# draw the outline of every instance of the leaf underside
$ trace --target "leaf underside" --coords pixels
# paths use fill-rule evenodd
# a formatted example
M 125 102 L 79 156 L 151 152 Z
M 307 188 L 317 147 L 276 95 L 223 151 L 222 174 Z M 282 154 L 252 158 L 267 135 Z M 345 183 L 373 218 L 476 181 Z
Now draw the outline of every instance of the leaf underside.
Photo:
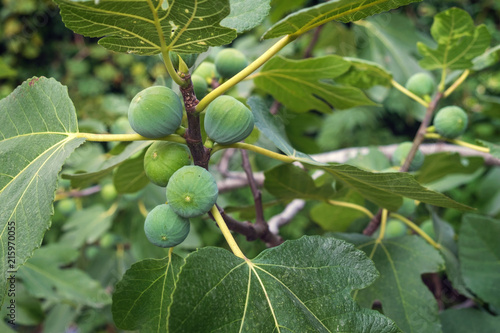
M 65 160 L 84 140 L 73 135 L 78 131 L 75 109 L 68 95 L 66 88 L 53 79 L 42 78 L 30 79 L 17 88 L 14 92 L 0 102 L 0 201 L 2 205 L 0 212 L 0 257 L 7 258 L 9 240 L 15 243 L 15 259 L 10 263 L 4 259 L 0 265 L 0 305 L 5 293 L 7 271 L 15 270 L 27 260 L 41 243 L 44 234 L 50 225 L 50 217 L 53 213 L 52 203 L 57 185 L 57 176 Z M 15 222 L 15 229 L 11 228 Z
M 264 34 L 263 39 L 274 38 L 289 34 L 294 35 L 299 35 L 327 22 L 334 20 L 345 23 L 360 20 L 370 16 L 403 6 L 421 0 L 331 0 L 312 7 L 303 9 L 286 17 L 274 25 Z
M 323 82 L 324 79 L 333 79 L 340 76 L 349 70 L 351 63 L 338 56 L 331 55 L 317 58 L 301 60 L 292 60 L 277 56 L 267 62 L 254 80 L 255 84 L 260 88 L 270 93 L 277 100 L 291 110 L 297 112 L 306 112 L 310 110 L 317 110 L 326 113 L 331 112 L 332 108 L 345 109 L 363 105 L 375 105 L 362 91 L 355 87 L 335 85 Z
M 169 1 L 163 0 L 137 0 L 127 1 L 125 6 L 121 0 L 86 1 L 54 0 L 60 6 L 62 19 L 68 28 L 87 37 L 104 37 L 99 40 L 99 44 L 112 51 L 145 55 L 151 55 L 166 51 L 174 51 L 180 53 L 201 53 L 207 50 L 209 46 L 218 46 L 230 43 L 236 36 L 236 30 L 220 26 L 220 21 L 230 13 L 229 0 L 220 0 L 216 1 L 200 0 Z

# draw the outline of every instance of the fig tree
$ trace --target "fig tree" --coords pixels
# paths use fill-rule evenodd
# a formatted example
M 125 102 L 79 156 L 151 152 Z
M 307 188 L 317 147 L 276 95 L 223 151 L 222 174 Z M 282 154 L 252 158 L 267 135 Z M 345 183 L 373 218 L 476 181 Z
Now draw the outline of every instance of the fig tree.
M 394 165 L 399 166 L 403 165 L 407 156 L 410 151 L 412 146 L 412 142 L 403 142 L 397 147 L 392 156 L 392 161 Z M 414 171 L 420 168 L 423 163 L 425 158 L 423 154 L 419 149 L 417 152 L 409 167 L 409 171 Z
M 148 138 L 160 138 L 174 133 L 181 123 L 183 112 L 182 102 L 175 92 L 168 88 L 163 86 L 152 86 L 138 93 L 133 99 L 129 107 L 128 116 L 131 127 L 139 134 Z
M 175 172 L 168 183 L 166 189 L 167 200 L 173 211 L 183 217 L 188 218 L 202 215 L 209 211 L 216 202 L 218 195 L 218 190 L 216 182 L 213 176 L 208 171 L 201 167 L 197 166 L 184 166 Z
M 171 142 L 157 141 L 150 146 L 146 152 L 144 159 L 144 169 L 147 177 L 155 184 L 164 187 L 166 186 L 171 176 L 179 169 L 184 166 L 191 164 L 191 158 L 189 150 L 185 145 Z
M 243 53 L 236 49 L 232 48 L 227 48 L 222 50 L 216 55 L 215 60 L 215 66 L 218 72 L 223 78 L 228 79 L 232 77 L 242 70 L 248 65 L 248 61 Z
M 413 93 L 418 96 L 423 97 L 427 95 L 431 95 L 435 89 L 435 83 L 433 79 L 429 74 L 425 73 L 417 73 L 409 78 L 406 84 L 406 88 Z
M 190 223 L 189 219 L 181 217 L 174 212 L 168 204 L 162 204 L 157 206 L 152 210 L 148 214 L 145 221 L 144 228 L 147 239 L 154 245 L 165 248 L 176 246 L 185 240 L 190 230 Z
M 230 96 L 224 95 L 217 98 L 207 106 L 204 121 L 204 127 L 207 134 L 213 141 L 222 144 L 231 144 L 242 140 L 249 136 L 253 129 L 254 125 L 253 113 L 242 103 Z
M 178 70 L 179 68 L 179 54 L 183 60 L 190 69 L 195 63 L 198 56 L 198 54 L 180 54 L 174 51 L 170 51 L 169 53 L 169 57 L 175 69 Z
M 437 133 L 444 137 L 452 139 L 457 137 L 464 133 L 466 129 L 468 124 L 468 120 L 466 112 L 462 108 L 455 106 L 448 106 L 439 110 L 436 115 L 434 119 L 434 126 Z

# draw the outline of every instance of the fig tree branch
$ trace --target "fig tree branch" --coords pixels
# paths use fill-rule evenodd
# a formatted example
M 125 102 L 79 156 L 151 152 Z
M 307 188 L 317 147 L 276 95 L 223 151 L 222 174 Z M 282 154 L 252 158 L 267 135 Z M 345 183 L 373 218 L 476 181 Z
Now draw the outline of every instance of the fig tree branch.
M 252 171 L 247 151 L 243 150 L 240 150 L 242 157 L 242 166 L 246 174 L 251 191 L 252 192 L 255 206 L 256 218 L 256 228 L 268 228 L 265 221 L 262 203 L 261 191 L 259 190 Z

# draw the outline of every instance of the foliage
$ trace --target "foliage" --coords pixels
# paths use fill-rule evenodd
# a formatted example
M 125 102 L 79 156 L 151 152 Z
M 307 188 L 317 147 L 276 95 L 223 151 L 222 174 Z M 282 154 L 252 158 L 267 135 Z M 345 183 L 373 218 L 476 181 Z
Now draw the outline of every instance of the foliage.
M 460 1 L 460 9 L 436 0 L 328 1 L 297 0 L 141 1 L 126 3 L 114 0 L 42 0 L 4 1 L 0 13 L 0 225 L 1 278 L 0 283 L 1 331 L 94 332 L 133 330 L 144 332 L 332 332 L 429 332 L 494 331 L 498 328 L 499 304 L 500 167 L 500 66 L 499 4 L 489 1 Z M 181 126 L 151 112 L 140 131 L 127 116 L 132 98 L 145 89 L 168 91 L 167 106 L 175 99 Z M 167 191 L 145 176 L 150 144 L 182 147 L 183 163 L 162 159 L 172 178 L 192 161 L 199 172 L 186 174 Z M 438 109 L 463 108 L 466 127 L 449 136 L 431 121 Z M 187 211 L 201 198 L 204 206 L 182 219 L 173 209 L 159 218 L 154 213 L 172 205 Z M 244 119 L 237 113 L 227 116 L 222 106 L 234 111 L 228 100 L 248 112 Z M 148 132 L 166 121 L 172 128 L 155 136 Z M 425 79 L 426 87 L 405 83 L 416 74 Z M 232 64 L 223 56 L 229 52 L 238 54 L 241 61 Z M 188 69 L 176 54 L 187 55 L 194 65 Z M 10 320 L 15 301 L 15 326 Z M 404 154 L 396 148 L 406 141 Z

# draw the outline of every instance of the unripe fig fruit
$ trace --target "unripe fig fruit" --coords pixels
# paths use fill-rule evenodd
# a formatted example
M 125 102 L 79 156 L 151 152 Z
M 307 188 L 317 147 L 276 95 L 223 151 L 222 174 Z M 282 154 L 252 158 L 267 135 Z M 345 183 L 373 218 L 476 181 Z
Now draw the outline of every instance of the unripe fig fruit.
M 150 146 L 146 152 L 144 159 L 144 169 L 147 177 L 155 184 L 164 187 L 166 186 L 171 176 L 179 169 L 184 166 L 191 164 L 191 158 L 189 150 L 185 145 L 171 142 L 157 141 Z
M 413 199 L 407 198 L 403 198 L 403 203 L 401 207 L 399 208 L 397 212 L 402 215 L 406 217 L 410 216 L 411 215 L 415 212 L 416 208 L 415 200 Z
M 227 48 L 222 50 L 216 55 L 215 60 L 215 64 L 217 71 L 223 78 L 228 79 L 232 77 L 242 70 L 248 65 L 248 61 L 243 53 L 236 49 L 232 48 Z
M 105 201 L 112 201 L 117 197 L 117 193 L 116 189 L 112 183 L 108 183 L 101 188 L 101 195 Z
M 115 120 L 113 124 L 111 124 L 110 128 L 110 132 L 113 134 L 129 134 L 134 133 L 134 131 L 130 125 L 129 121 L 126 116 L 121 116 Z
M 166 188 L 166 192 L 167 200 L 173 211 L 183 217 L 188 218 L 202 215 L 209 211 L 216 202 L 218 195 L 218 190 L 216 182 L 213 176 L 208 171 L 201 167 L 197 166 L 184 166 L 175 172 L 172 176 Z
M 407 229 L 406 225 L 402 222 L 398 220 L 394 219 L 389 219 L 387 222 L 385 234 L 385 238 L 392 238 L 396 237 L 403 236 L 407 233 Z
M 152 210 L 148 214 L 145 221 L 144 228 L 146 236 L 151 243 L 157 246 L 165 248 L 176 246 L 185 240 L 190 230 L 190 223 L 189 219 L 181 217 L 174 212 L 168 204 L 162 204 L 157 206 Z
M 254 120 L 252 112 L 242 103 L 230 96 L 224 95 L 217 98 L 207 106 L 204 121 L 204 127 L 207 134 L 213 141 L 222 144 L 231 144 L 242 140 L 249 136 L 253 129 L 254 125 Z
M 61 213 L 64 215 L 69 215 L 75 211 L 76 209 L 76 204 L 74 200 L 74 199 L 69 198 L 65 198 L 65 199 L 60 200 L 57 205 L 57 207 L 60 213 Z
M 214 78 L 218 80 L 220 76 L 219 75 L 214 64 L 209 62 L 202 62 L 196 69 L 193 73 L 193 74 L 198 75 L 203 78 L 204 78 L 209 86 Z
M 392 159 L 393 164 L 397 166 L 402 166 L 407 156 L 410 151 L 412 146 L 412 142 L 402 142 L 396 149 L 393 154 Z M 414 171 L 420 168 L 423 163 L 425 158 L 423 154 L 419 149 L 417 152 L 409 167 L 409 171 Z
M 178 56 L 180 55 L 183 60 L 188 67 L 189 68 L 191 68 L 195 63 L 198 56 L 198 54 L 181 54 L 177 53 L 174 51 L 170 51 L 169 53 L 169 57 L 175 69 L 178 70 L 179 68 L 179 60 Z
M 180 125 L 182 120 L 183 110 L 181 101 L 175 92 L 168 88 L 163 86 L 152 86 L 138 93 L 133 99 L 129 107 L 128 116 L 130 124 L 137 133 L 148 138 L 158 138 L 173 134 Z
M 198 100 L 200 100 L 204 97 L 205 97 L 208 92 L 208 88 L 209 88 L 206 80 L 202 77 L 194 73 L 191 77 L 192 82 L 195 94 Z
M 423 222 L 422 223 L 420 226 L 421 229 L 429 236 L 434 239 L 435 239 L 435 233 L 433 224 L 432 220 L 428 219 Z
M 427 95 L 431 95 L 435 89 L 435 83 L 433 78 L 429 74 L 423 73 L 417 73 L 409 78 L 406 84 L 406 88 L 413 93 L 418 96 L 423 97 Z
M 449 106 L 443 108 L 438 111 L 434 119 L 434 126 L 437 133 L 444 137 L 452 139 L 457 137 L 464 133 L 466 129 L 468 124 L 468 120 L 466 112 L 462 108 L 455 106 Z

